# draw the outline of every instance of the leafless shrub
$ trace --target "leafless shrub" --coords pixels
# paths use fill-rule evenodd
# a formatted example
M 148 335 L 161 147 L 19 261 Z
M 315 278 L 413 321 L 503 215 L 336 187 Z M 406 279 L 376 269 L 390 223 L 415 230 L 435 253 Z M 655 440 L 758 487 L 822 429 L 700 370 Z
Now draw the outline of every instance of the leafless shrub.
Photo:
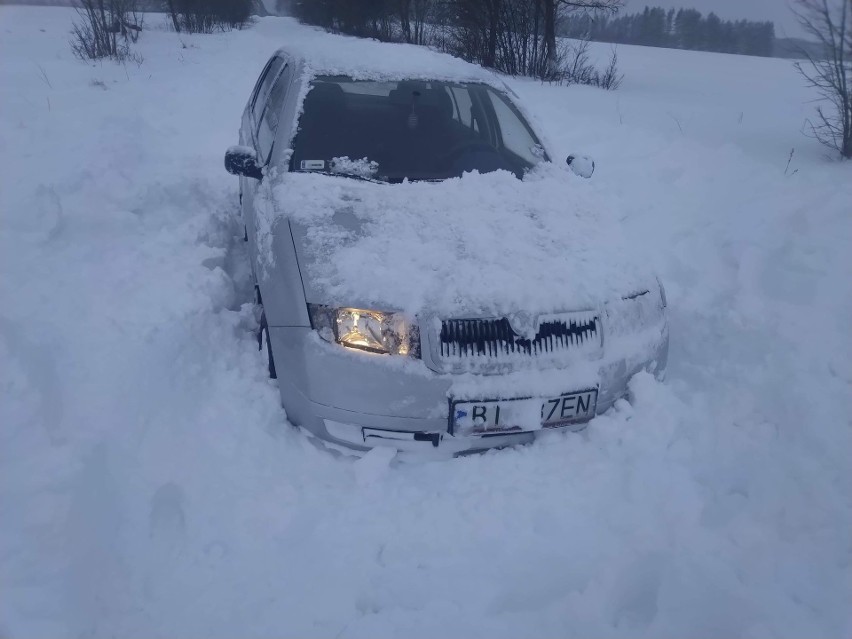
M 826 109 L 823 105 L 818 106 L 816 122 L 809 122 L 811 135 L 824 145 L 839 152 L 843 158 L 852 159 L 852 0 L 795 0 L 794 10 L 802 27 L 819 42 L 823 50 L 823 57 L 817 58 L 806 51 L 802 52 L 806 62 L 798 62 L 795 66 L 811 87 L 815 88 L 820 100 L 829 104 L 830 108 Z
M 596 71 L 590 60 L 588 51 L 590 44 L 587 40 L 582 40 L 572 44 L 561 43 L 557 46 L 555 58 L 549 64 L 551 77 L 546 77 L 543 79 L 554 80 L 560 83 L 589 85 L 593 85 Z
M 617 60 L 617 51 L 613 48 L 608 65 L 601 71 L 592 63 L 589 53 L 590 42 L 586 39 L 572 42 L 562 41 L 557 44 L 556 53 L 541 71 L 540 78 L 546 81 L 562 84 L 577 84 L 602 88 L 608 90 L 616 90 L 619 86 L 624 76 L 618 71 Z
M 295 15 L 305 22 L 336 32 L 388 41 L 398 40 L 427 45 L 462 58 L 508 74 L 536 77 L 547 81 L 584 84 L 610 89 L 617 89 L 622 77 L 617 68 L 617 55 L 613 53 L 608 67 L 601 71 L 594 66 L 588 55 L 588 44 L 574 45 L 556 38 L 556 22 L 561 14 L 582 13 L 613 13 L 623 4 L 622 0 L 303 0 L 294 4 Z M 165 0 L 171 5 L 186 0 Z
M 77 19 L 72 26 L 72 38 L 70 44 L 73 53 L 82 60 L 91 60 L 105 58 L 112 58 L 119 61 L 133 57 L 130 51 L 130 44 L 136 42 L 142 30 L 142 15 L 137 9 L 136 0 L 77 0 Z
M 607 90 L 615 90 L 619 88 L 623 79 L 624 75 L 618 71 L 618 56 L 616 48 L 613 46 L 609 62 L 603 71 L 599 74 L 599 83 L 596 85 Z

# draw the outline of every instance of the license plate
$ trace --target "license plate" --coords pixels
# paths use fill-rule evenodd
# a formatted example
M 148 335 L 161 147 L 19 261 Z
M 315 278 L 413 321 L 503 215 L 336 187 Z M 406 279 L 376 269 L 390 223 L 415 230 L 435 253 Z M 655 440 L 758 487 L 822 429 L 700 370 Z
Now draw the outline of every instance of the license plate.
M 595 414 L 598 389 L 589 389 L 550 398 L 532 398 L 482 401 L 453 401 L 452 406 L 452 432 L 456 434 L 478 434 L 495 432 L 535 430 L 539 428 L 550 428 L 589 421 Z

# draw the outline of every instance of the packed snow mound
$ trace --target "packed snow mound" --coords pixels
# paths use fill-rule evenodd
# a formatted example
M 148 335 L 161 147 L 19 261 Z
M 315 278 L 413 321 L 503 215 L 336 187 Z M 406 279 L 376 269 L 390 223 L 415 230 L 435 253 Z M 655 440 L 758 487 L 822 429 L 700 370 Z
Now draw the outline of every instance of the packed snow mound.
M 307 294 L 311 302 L 386 308 L 412 313 L 433 312 L 446 316 L 501 314 L 521 309 L 537 312 L 556 312 L 599 308 L 601 304 L 654 286 L 654 275 L 644 266 L 641 251 L 626 240 L 600 191 L 552 165 L 544 164 L 520 180 L 504 170 L 486 174 L 473 173 L 436 183 L 379 184 L 321 175 L 300 173 L 284 175 L 275 190 L 276 215 L 286 211 L 291 219 Z
M 502 87 L 503 82 L 494 74 L 478 66 L 449 55 L 416 45 L 383 43 L 368 39 L 331 35 L 319 29 L 298 28 L 295 20 L 287 19 L 280 22 L 289 23 L 285 42 L 283 36 L 281 51 L 304 61 L 306 68 L 311 75 L 340 75 L 358 79 L 385 80 L 422 79 L 483 82 Z

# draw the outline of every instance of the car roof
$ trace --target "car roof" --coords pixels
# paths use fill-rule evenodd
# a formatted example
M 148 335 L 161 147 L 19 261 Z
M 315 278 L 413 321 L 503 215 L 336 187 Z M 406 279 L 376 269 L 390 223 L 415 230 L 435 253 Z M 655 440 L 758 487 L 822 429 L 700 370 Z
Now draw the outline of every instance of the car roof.
M 358 80 L 401 80 L 412 79 L 469 82 L 481 82 L 502 88 L 506 85 L 497 75 L 483 68 L 447 54 L 441 53 L 424 46 L 392 43 L 383 43 L 373 40 L 328 34 L 320 29 L 302 29 L 291 41 L 277 51 L 302 64 L 305 72 L 309 77 L 324 75 L 346 76 Z

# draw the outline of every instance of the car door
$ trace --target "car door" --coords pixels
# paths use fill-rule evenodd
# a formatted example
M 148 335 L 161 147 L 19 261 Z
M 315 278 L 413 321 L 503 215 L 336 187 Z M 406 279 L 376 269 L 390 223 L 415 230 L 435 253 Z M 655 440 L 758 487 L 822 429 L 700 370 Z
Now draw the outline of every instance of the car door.
M 241 144 L 254 148 L 260 166 L 267 166 L 277 127 L 283 102 L 289 83 L 292 78 L 291 65 L 285 56 L 278 54 L 269 61 L 262 74 L 244 114 L 244 124 L 241 130 Z M 260 189 L 267 188 L 266 179 L 258 180 L 246 177 L 240 177 L 240 200 L 249 248 L 251 262 L 254 268 L 256 264 L 257 252 L 255 209 L 255 200 Z

